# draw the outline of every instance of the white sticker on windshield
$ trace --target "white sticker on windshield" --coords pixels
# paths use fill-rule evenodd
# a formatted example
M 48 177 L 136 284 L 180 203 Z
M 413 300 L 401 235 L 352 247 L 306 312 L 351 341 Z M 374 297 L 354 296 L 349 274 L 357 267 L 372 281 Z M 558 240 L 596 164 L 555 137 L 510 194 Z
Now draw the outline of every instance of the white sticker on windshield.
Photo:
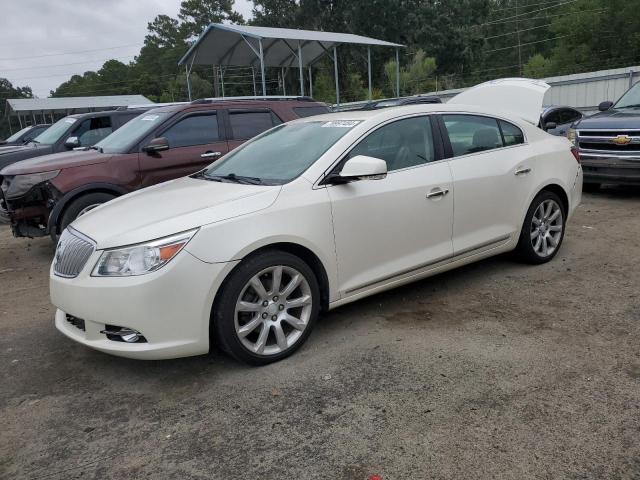
M 140 119 L 143 121 L 155 121 L 158 117 L 158 115 L 147 115 Z
M 337 120 L 335 121 L 331 121 L 327 122 L 320 126 L 323 128 L 351 128 L 358 124 L 360 122 L 358 121 Z
M 64 119 L 65 123 L 67 123 L 72 124 L 76 122 L 76 119 L 74 118 L 66 118 Z

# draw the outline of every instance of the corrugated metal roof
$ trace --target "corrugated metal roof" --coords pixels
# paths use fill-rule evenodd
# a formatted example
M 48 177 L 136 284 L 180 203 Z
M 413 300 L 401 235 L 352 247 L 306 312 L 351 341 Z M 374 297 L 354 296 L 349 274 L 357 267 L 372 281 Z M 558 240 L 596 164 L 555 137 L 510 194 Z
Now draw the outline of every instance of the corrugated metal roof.
M 134 105 L 143 105 L 152 104 L 154 103 L 142 95 L 117 95 L 115 96 L 77 97 L 31 98 L 33 99 L 7 99 L 7 103 L 13 112 L 63 111 L 67 110 L 116 107 Z
M 263 44 L 264 66 L 292 66 L 298 64 L 297 53 L 299 44 L 302 51 L 302 65 L 306 66 L 312 63 L 334 46 L 341 44 L 351 44 L 393 47 L 405 47 L 403 45 L 352 34 L 265 27 L 237 25 L 211 24 L 191 47 L 178 64 L 219 65 L 258 65 L 259 40 Z

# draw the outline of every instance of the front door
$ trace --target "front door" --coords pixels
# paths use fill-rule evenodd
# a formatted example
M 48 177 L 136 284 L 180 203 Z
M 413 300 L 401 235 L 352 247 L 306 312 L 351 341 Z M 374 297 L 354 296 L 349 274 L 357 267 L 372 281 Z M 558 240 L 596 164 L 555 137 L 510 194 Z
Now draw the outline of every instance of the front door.
M 453 203 L 452 180 L 448 161 L 441 159 L 440 149 L 436 146 L 430 118 L 426 115 L 398 120 L 385 124 L 366 137 L 348 153 L 348 159 L 358 154 L 384 159 L 387 163 L 388 175 L 382 180 L 365 180 L 328 187 L 332 207 L 340 291 L 343 296 L 354 294 L 361 290 L 383 284 L 400 276 L 408 275 L 447 259 L 452 255 L 451 235 L 452 231 Z
M 224 135 L 220 135 L 219 121 L 216 111 L 209 111 L 192 113 L 181 118 L 167 128 L 159 132 L 156 136 L 168 138 L 169 150 L 150 154 L 140 152 L 140 165 L 141 187 L 149 186 L 161 182 L 191 174 L 203 168 L 217 160 L 229 151 Z

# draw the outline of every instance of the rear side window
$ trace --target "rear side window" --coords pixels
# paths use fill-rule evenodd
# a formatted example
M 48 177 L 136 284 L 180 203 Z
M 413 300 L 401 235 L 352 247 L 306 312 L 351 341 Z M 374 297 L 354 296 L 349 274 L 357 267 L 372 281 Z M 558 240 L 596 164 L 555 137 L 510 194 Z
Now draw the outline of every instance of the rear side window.
M 214 112 L 213 114 L 203 114 L 190 116 L 182 119 L 165 131 L 161 136 L 166 137 L 171 148 L 174 148 L 207 144 L 220 141 L 217 116 Z
M 110 116 L 106 116 L 104 117 L 97 117 L 84 120 L 80 124 L 74 131 L 72 135 L 78 137 L 81 146 L 91 146 L 98 142 L 113 132 Z
M 271 111 L 255 112 L 230 111 L 229 115 L 232 134 L 232 138 L 236 140 L 247 140 L 271 128 L 275 125 L 282 123 Z
M 303 118 L 311 116 L 329 113 L 329 108 L 325 106 L 310 106 L 308 107 L 294 107 L 293 110 L 299 118 Z
M 511 146 L 525 143 L 524 142 L 524 134 L 520 128 L 510 123 L 500 120 L 500 128 L 501 126 L 505 146 Z
M 452 148 L 454 156 L 460 156 L 489 150 L 503 147 L 502 135 L 498 126 L 498 121 L 492 118 L 472 115 L 442 115 Z

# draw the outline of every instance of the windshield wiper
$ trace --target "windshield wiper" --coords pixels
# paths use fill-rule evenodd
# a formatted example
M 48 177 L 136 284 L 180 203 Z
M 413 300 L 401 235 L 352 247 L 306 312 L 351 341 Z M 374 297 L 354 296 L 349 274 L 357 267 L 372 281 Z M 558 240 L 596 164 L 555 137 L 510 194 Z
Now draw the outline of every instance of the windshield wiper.
M 209 180 L 218 181 L 226 181 L 236 183 L 244 184 L 259 185 L 263 183 L 262 179 L 257 177 L 252 177 L 237 175 L 235 173 L 231 173 L 226 175 L 208 175 L 205 173 L 203 173 L 202 177 Z
M 614 106 L 611 108 L 639 108 L 640 106 L 640 104 L 632 104 L 628 105 L 616 107 Z

